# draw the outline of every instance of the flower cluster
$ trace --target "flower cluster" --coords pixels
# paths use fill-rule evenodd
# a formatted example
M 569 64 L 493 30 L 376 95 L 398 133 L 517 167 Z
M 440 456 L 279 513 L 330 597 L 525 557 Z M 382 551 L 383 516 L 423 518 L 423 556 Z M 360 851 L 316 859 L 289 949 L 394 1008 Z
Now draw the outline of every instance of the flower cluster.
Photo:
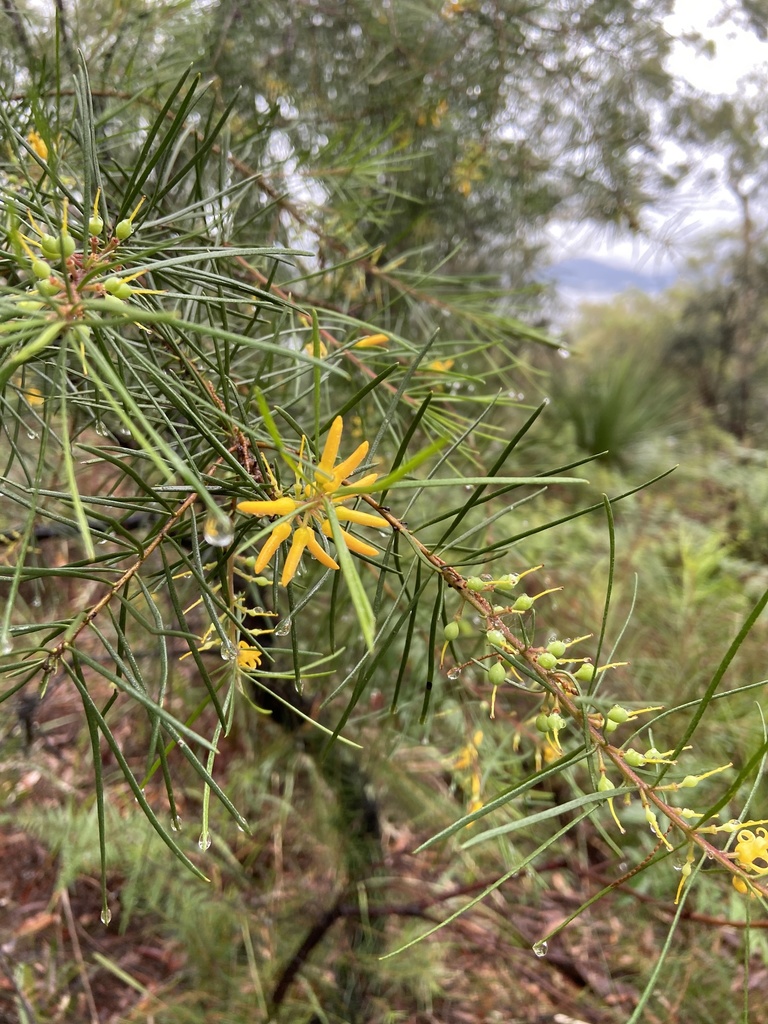
M 768 875 L 768 831 L 763 827 L 758 827 L 755 832 L 748 829 L 743 829 L 738 833 L 737 840 L 733 852 L 734 861 L 748 873 L 758 876 Z M 739 892 L 743 893 L 747 892 L 747 885 L 740 877 L 734 876 L 733 883 Z
M 333 532 L 328 513 L 332 505 L 337 521 L 377 528 L 387 525 L 380 516 L 345 507 L 344 503 L 358 497 L 357 489 L 366 488 L 378 478 L 376 473 L 366 474 L 352 487 L 345 482 L 358 468 L 366 457 L 369 446 L 366 440 L 347 458 L 335 465 L 343 429 L 343 420 L 339 415 L 331 424 L 319 463 L 307 470 L 304 455 L 307 438 L 303 438 L 298 461 L 295 468 L 295 482 L 291 493 L 281 493 L 275 483 L 276 496 L 268 500 L 241 501 L 236 508 L 247 515 L 278 517 L 253 567 L 257 575 L 268 565 L 282 543 L 292 537 L 290 548 L 284 562 L 280 583 L 285 586 L 293 579 L 305 550 L 325 567 L 338 571 L 339 565 L 320 542 L 316 530 L 325 537 L 332 538 Z M 371 557 L 378 553 L 376 548 L 341 528 L 340 533 L 347 548 L 354 553 Z M 343 487 L 343 494 L 336 493 Z

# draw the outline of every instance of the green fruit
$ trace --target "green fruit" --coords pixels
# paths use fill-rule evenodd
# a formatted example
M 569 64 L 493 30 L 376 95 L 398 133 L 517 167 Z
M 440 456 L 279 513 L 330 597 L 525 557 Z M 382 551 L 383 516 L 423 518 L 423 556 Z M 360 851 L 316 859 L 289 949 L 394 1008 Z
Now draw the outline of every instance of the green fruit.
M 501 647 L 505 646 L 505 638 L 501 631 L 493 628 L 486 633 L 486 639 L 490 644 Z
M 584 663 L 574 674 L 574 678 L 581 682 L 591 682 L 595 674 L 595 666 L 589 663 Z
M 538 663 L 540 667 L 546 670 L 552 670 L 557 664 L 557 658 L 552 654 L 546 651 L 540 654 L 538 658 Z
M 562 640 L 553 640 L 547 646 L 546 650 L 557 658 L 562 658 L 566 651 L 567 646 Z
M 632 767 L 643 767 L 646 763 L 646 759 L 644 755 L 632 748 L 628 748 L 624 753 L 624 761 Z
M 520 595 L 516 600 L 513 606 L 513 610 L 522 612 L 527 611 L 533 606 L 533 598 L 527 595 Z
M 60 282 L 49 278 L 45 279 L 37 280 L 37 289 L 40 294 L 45 297 L 50 297 L 56 294 L 60 291 Z
M 459 635 L 460 630 L 458 622 L 453 621 L 446 624 L 444 628 L 444 637 L 446 641 L 454 641 Z
M 495 686 L 502 684 L 505 680 L 507 674 L 504 665 L 500 662 L 496 662 L 490 666 L 488 673 L 489 681 Z
M 104 228 L 104 221 L 100 216 L 94 215 L 89 219 L 88 226 L 89 234 L 99 236 Z
M 129 219 L 125 219 L 118 222 L 115 228 L 115 236 L 121 241 L 128 239 L 133 232 L 133 224 Z
M 548 731 L 556 733 L 562 730 L 566 725 L 566 721 L 559 712 L 554 712 L 548 716 L 548 724 L 549 726 Z
M 76 250 L 77 246 L 75 239 L 70 234 L 66 233 L 67 234 L 62 234 L 60 242 L 61 248 L 61 253 L 64 258 L 67 258 L 73 255 Z
M 609 719 L 605 719 L 603 727 L 604 732 L 606 735 L 610 735 L 618 729 L 618 723 Z
M 536 730 L 545 735 L 549 730 L 549 716 L 542 712 L 537 717 L 535 723 Z
M 467 578 L 467 586 L 469 590 L 478 592 L 484 590 L 486 585 L 484 581 L 479 576 L 471 576 Z
M 628 710 L 617 704 L 610 709 L 607 715 L 607 719 L 617 724 L 624 724 L 629 719 L 630 715 Z
M 44 279 L 49 278 L 52 272 L 52 269 L 49 263 L 41 259 L 36 259 L 32 264 L 32 271 L 34 276 L 39 279 Z
M 126 281 L 119 277 L 113 275 L 104 280 L 103 285 L 106 291 L 110 294 L 122 299 L 128 299 L 133 293 L 133 289 Z

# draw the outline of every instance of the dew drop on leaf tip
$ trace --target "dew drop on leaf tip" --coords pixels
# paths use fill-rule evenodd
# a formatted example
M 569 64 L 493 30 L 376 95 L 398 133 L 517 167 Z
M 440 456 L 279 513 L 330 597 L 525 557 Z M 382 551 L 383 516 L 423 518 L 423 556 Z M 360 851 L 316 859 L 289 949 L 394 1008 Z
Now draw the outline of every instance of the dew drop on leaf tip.
M 546 956 L 548 951 L 548 943 L 545 941 L 539 941 L 534 944 L 532 948 L 533 952 L 537 957 L 542 958 Z
M 100 916 L 100 920 L 105 926 L 109 925 L 112 919 L 112 914 L 111 910 L 107 907 L 102 909 Z
M 199 849 L 205 852 L 210 848 L 212 841 L 210 833 L 205 832 L 200 835 L 198 842 Z

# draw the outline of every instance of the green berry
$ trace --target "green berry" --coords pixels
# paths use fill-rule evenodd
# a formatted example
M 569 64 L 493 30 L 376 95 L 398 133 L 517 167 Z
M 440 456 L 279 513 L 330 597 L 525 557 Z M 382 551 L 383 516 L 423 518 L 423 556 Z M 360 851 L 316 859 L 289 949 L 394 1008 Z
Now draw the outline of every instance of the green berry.
M 610 719 L 605 719 L 603 727 L 605 735 L 610 735 L 618 729 L 618 723 Z
M 61 255 L 61 242 L 59 237 L 52 235 L 43 235 L 40 242 L 42 253 L 45 258 L 55 260 Z
M 506 678 L 506 670 L 504 665 L 500 662 L 496 662 L 490 666 L 488 673 L 489 681 L 495 686 L 502 684 Z
M 486 639 L 490 644 L 501 647 L 505 646 L 505 638 L 501 631 L 493 628 L 486 633 Z
M 556 733 L 562 730 L 566 726 L 566 722 L 560 713 L 556 711 L 548 716 L 548 731 Z
M 540 653 L 538 659 L 538 663 L 540 667 L 546 670 L 552 670 L 557 664 L 557 658 L 552 654 L 547 651 Z
M 520 595 L 516 600 L 513 606 L 513 610 L 523 612 L 528 611 L 534 604 L 533 598 L 527 595 Z
M 64 258 L 67 258 L 73 255 L 76 250 L 77 246 L 76 242 L 72 235 L 67 233 L 62 234 L 60 242 L 61 246 L 61 253 Z
M 535 723 L 536 730 L 545 735 L 549 730 L 549 716 L 542 712 L 537 717 Z
M 106 291 L 110 294 L 122 299 L 128 299 L 133 293 L 133 289 L 126 281 L 119 277 L 113 275 L 104 280 L 103 285 Z
M 99 215 L 93 215 L 88 222 L 88 230 L 91 235 L 100 235 L 104 226 L 104 221 Z
M 45 297 L 50 297 L 58 293 L 60 289 L 60 282 L 46 278 L 37 281 L 37 289 L 40 294 Z
M 444 630 L 444 637 L 446 641 L 454 641 L 459 635 L 460 630 L 458 622 L 452 621 L 445 625 Z
M 628 710 L 617 704 L 612 707 L 607 714 L 607 718 L 618 725 L 623 724 L 628 720 L 630 716 Z
M 469 590 L 478 592 L 484 590 L 486 585 L 484 581 L 479 576 L 471 576 L 467 578 L 467 586 Z
M 574 678 L 581 682 L 591 682 L 595 674 L 595 666 L 589 663 L 584 663 L 574 674 Z
M 115 228 L 115 235 L 121 242 L 129 238 L 133 232 L 133 224 L 129 219 L 125 219 L 118 222 Z
M 638 751 L 632 748 L 628 748 L 624 753 L 624 761 L 632 767 L 643 767 L 646 763 L 646 757 Z
M 547 646 L 546 650 L 557 658 L 562 658 L 566 651 L 567 646 L 562 640 L 552 640 Z
M 32 264 L 32 270 L 33 274 L 36 278 L 41 280 L 50 277 L 52 269 L 49 263 L 41 259 L 36 259 Z

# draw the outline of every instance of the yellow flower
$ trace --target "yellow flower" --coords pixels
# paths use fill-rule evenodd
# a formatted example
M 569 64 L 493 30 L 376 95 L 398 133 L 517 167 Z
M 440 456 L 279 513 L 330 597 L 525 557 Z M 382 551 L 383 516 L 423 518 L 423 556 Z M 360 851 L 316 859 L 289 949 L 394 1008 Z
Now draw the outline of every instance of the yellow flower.
M 390 340 L 389 336 L 385 334 L 380 333 L 378 334 L 368 335 L 359 339 L 352 347 L 358 349 L 368 348 L 386 345 Z
M 48 148 L 45 142 L 38 132 L 32 129 L 27 136 L 27 141 L 38 156 L 43 160 L 47 160 L 48 156 Z
M 244 640 L 240 640 L 238 645 L 237 662 L 237 666 L 247 671 L 252 671 L 258 668 L 262 659 L 262 653 L 259 648 L 252 647 Z
M 739 832 L 733 853 L 735 861 L 745 870 L 757 875 L 763 875 L 768 874 L 768 832 L 762 827 L 753 832 L 748 829 L 744 829 Z
M 237 507 L 240 512 L 251 515 L 280 517 L 283 521 L 275 523 L 253 567 L 256 575 L 264 570 L 282 543 L 292 537 L 290 549 L 284 563 L 280 582 L 284 587 L 293 579 L 305 550 L 326 568 L 338 570 L 339 565 L 319 541 L 316 531 L 331 539 L 333 535 L 327 509 L 332 504 L 339 522 L 378 528 L 385 524 L 380 516 L 344 507 L 343 503 L 356 497 L 355 491 L 345 484 L 346 479 L 354 473 L 366 457 L 369 446 L 366 440 L 347 458 L 335 465 L 343 429 L 343 420 L 339 415 L 331 424 L 320 460 L 309 472 L 305 470 L 302 455 L 307 440 L 303 438 L 294 487 L 291 494 L 281 494 L 273 499 L 240 502 Z M 354 553 L 371 557 L 378 554 L 378 550 L 342 529 L 340 533 L 348 549 Z M 354 486 L 361 489 L 371 485 L 379 475 L 373 472 L 361 478 Z M 345 494 L 333 496 L 344 485 Z

